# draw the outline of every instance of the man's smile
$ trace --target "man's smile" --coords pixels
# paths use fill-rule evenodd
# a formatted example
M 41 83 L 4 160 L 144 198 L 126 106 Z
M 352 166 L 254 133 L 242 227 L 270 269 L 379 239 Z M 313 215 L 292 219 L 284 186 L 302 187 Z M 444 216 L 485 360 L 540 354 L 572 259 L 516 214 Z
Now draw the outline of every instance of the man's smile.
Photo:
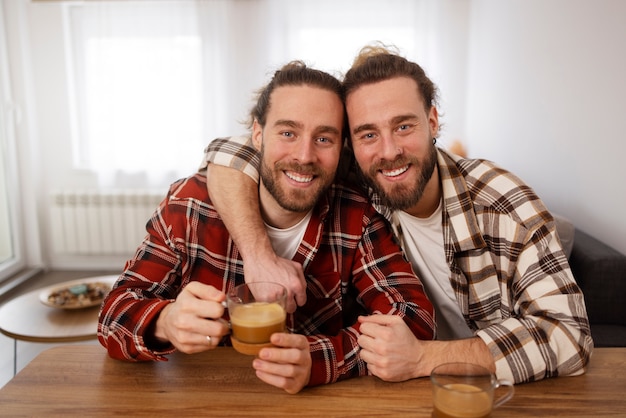
M 385 176 L 386 177 L 396 177 L 404 173 L 409 169 L 410 165 L 408 164 L 394 169 L 386 170 L 380 170 L 381 174 Z
M 285 175 L 292 180 L 299 183 L 308 183 L 312 182 L 315 177 L 314 175 L 310 175 L 310 174 L 306 175 L 291 171 L 284 171 Z

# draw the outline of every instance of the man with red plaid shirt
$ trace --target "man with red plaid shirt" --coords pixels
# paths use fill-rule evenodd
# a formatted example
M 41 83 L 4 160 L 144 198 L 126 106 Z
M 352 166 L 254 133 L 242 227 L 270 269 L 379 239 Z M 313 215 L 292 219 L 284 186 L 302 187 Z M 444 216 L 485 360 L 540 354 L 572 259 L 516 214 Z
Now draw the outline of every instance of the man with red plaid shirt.
M 263 348 L 252 364 L 259 378 L 290 393 L 296 393 L 306 386 L 318 385 L 367 374 L 367 366 L 361 357 L 358 341 L 360 324 L 344 315 L 346 300 L 351 293 L 368 314 L 389 314 L 400 317 L 419 339 L 433 339 L 433 309 L 411 267 L 394 238 L 389 225 L 363 194 L 333 182 L 343 147 L 344 112 L 340 82 L 328 74 L 308 68 L 300 62 L 292 62 L 276 72 L 272 80 L 261 93 L 251 115 L 252 141 L 261 152 L 261 178 L 259 189 L 261 212 L 273 246 L 280 255 L 301 265 L 306 279 L 306 303 L 287 316 L 288 333 L 274 333 L 271 341 L 274 347 Z M 207 191 L 205 172 L 175 182 L 147 224 L 147 235 L 104 302 L 99 317 L 98 338 L 111 357 L 131 361 L 162 360 L 174 350 L 195 354 L 229 342 L 228 316 L 222 305 L 226 293 L 235 286 L 244 283 L 244 267 L 240 252 L 212 204 Z

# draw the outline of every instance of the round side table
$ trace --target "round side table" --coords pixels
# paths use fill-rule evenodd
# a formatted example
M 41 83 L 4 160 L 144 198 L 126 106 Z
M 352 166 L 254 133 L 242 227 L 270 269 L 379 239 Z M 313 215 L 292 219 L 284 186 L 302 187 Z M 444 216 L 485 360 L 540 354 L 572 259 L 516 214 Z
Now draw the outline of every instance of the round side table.
M 0 332 L 14 340 L 14 374 L 16 373 L 17 363 L 17 340 L 33 342 L 55 343 L 83 341 L 96 338 L 99 306 L 77 309 L 62 309 L 45 306 L 40 299 L 40 294 L 48 289 L 63 287 L 65 283 L 60 283 L 26 293 L 11 300 L 0 306 Z M 78 280 L 83 283 L 96 282 L 104 282 L 112 285 L 119 276 L 113 275 L 92 277 Z

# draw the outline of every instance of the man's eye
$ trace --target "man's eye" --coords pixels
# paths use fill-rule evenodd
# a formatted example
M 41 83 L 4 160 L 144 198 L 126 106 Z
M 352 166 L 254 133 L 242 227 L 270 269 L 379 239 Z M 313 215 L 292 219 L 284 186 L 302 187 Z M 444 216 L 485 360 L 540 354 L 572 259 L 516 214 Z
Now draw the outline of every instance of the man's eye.
M 411 127 L 411 125 L 407 124 L 403 124 L 398 127 L 398 131 L 405 131 L 410 129 Z
M 291 132 L 282 132 L 282 136 L 286 137 L 287 138 L 291 138 L 295 135 Z

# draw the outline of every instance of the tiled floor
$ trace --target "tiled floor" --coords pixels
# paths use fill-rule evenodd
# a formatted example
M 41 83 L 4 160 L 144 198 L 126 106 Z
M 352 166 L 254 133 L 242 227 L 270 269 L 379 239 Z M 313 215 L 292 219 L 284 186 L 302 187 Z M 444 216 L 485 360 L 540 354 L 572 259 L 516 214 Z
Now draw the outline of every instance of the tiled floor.
M 15 364 L 18 372 L 35 357 L 42 351 L 61 344 L 36 343 L 21 341 L 17 341 L 14 347 L 15 341 L 7 336 L 0 334 L 0 388 L 13 377 L 14 367 L 14 348 L 15 346 L 17 355 Z M 55 272 L 43 273 L 35 277 L 0 298 L 0 304 L 28 291 L 69 280 L 73 280 L 87 277 L 111 274 L 116 274 L 116 272 L 88 271 L 57 271 Z M 97 340 L 93 340 L 69 344 L 98 344 Z

